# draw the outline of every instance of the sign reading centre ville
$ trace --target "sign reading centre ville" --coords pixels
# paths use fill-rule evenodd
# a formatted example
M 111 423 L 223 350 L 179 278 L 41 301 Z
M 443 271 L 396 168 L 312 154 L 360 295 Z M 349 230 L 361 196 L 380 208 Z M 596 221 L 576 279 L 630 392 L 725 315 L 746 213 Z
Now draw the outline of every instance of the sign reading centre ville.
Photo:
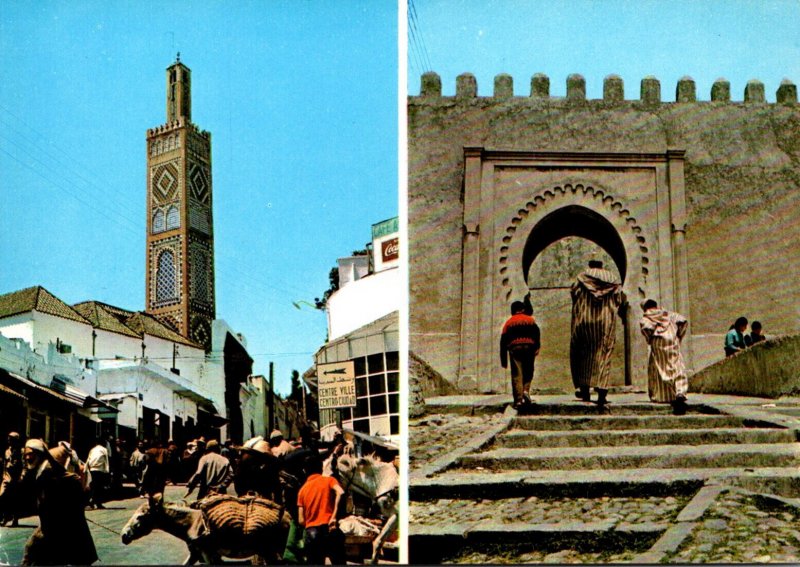
M 317 365 L 318 393 L 318 399 L 319 409 L 329 409 L 343 407 L 351 407 L 356 405 L 355 373 L 354 362 L 350 361 L 322 364 Z

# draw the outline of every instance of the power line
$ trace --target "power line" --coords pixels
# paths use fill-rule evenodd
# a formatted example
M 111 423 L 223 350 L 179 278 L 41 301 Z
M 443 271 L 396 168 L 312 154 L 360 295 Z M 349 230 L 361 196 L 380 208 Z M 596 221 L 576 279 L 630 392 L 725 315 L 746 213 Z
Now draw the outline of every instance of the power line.
M 422 72 L 431 71 L 434 69 L 426 47 L 419 23 L 419 18 L 413 0 L 409 0 L 409 14 L 410 28 L 412 31 L 412 35 L 418 43 L 423 63 L 426 67 Z
M 35 147 L 38 151 L 47 155 L 61 167 L 71 173 L 94 189 L 106 199 L 110 199 L 127 212 L 129 204 L 118 199 L 117 193 L 105 191 L 98 185 L 93 182 L 82 175 L 79 171 L 72 169 L 69 163 L 65 163 L 53 155 L 49 153 L 47 149 L 43 147 L 36 142 L 29 139 L 19 128 L 0 118 L 0 121 L 19 133 L 19 137 Z M 21 123 L 25 128 L 27 132 L 32 132 L 45 140 L 49 146 L 56 150 L 68 160 L 77 164 L 84 170 L 88 170 L 89 168 L 70 155 L 58 145 L 46 136 L 12 112 L 4 106 L 0 104 L 1 109 Z
M 118 214 L 119 218 L 129 223 L 124 225 L 117 219 L 109 216 L 107 211 L 90 200 L 86 200 L 81 196 L 45 175 L 30 164 L 25 162 L 1 147 L 1 151 L 12 159 L 38 176 L 55 188 L 65 193 L 77 201 L 101 215 L 106 219 L 116 223 L 133 234 L 141 235 L 144 227 L 136 223 L 129 218 Z M 298 293 L 307 294 L 309 290 L 302 290 L 294 287 L 294 291 L 266 283 L 253 277 L 233 265 L 221 265 L 217 260 L 218 271 L 230 276 L 232 280 L 239 281 L 243 278 L 264 287 L 283 293 L 286 297 L 294 299 Z M 26 156 L 43 166 L 48 173 L 55 174 L 54 170 L 40 160 L 23 149 Z M 0 136 L 9 141 L 5 136 Z
M 285 352 L 247 353 L 250 357 L 259 356 L 269 356 L 273 357 L 284 356 L 301 356 L 312 355 L 317 351 L 309 351 L 307 352 Z M 225 358 L 223 353 L 218 355 L 210 355 L 194 356 L 176 355 L 175 361 L 184 360 L 220 360 Z M 135 357 L 115 356 L 113 357 L 82 357 L 100 361 L 137 361 L 143 357 Z M 145 359 L 152 361 L 173 361 L 173 356 L 154 357 L 145 355 Z
M 90 201 L 87 201 L 71 192 L 66 188 L 44 175 L 29 164 L 24 162 L 6 150 L 0 147 L 0 151 L 1 151 L 22 166 L 27 168 L 56 188 L 66 193 L 81 203 L 99 213 L 104 214 L 104 211 Z M 139 232 L 126 225 L 120 225 L 132 232 Z M 28 156 L 36 161 L 40 161 L 32 156 Z
M 110 212 L 116 215 L 131 225 L 137 235 L 144 232 L 144 225 L 115 210 L 107 210 L 100 208 L 92 202 L 85 201 L 60 184 L 44 176 L 29 164 L 23 162 L 9 153 L 5 152 L 9 156 L 67 194 L 106 218 Z M 284 283 L 285 287 L 276 286 L 257 279 L 239 269 L 233 265 L 229 265 L 220 271 L 228 275 L 235 275 L 230 272 L 236 272 L 237 280 L 244 278 L 293 298 L 298 294 L 307 295 L 320 294 L 324 292 L 314 292 L 310 294 L 308 290 L 295 287 Z M 55 161 L 59 165 L 102 192 L 100 188 L 56 158 L 45 149 L 28 139 L 19 129 L 0 118 L 0 122 L 4 123 L 19 133 L 21 138 Z M 59 177 L 56 171 L 9 138 L 0 134 L 5 139 L 47 170 L 47 171 Z M 28 129 L 43 138 L 47 139 L 47 137 L 18 117 L 4 106 L 0 105 L 2 109 L 22 123 Z M 90 199 L 95 199 L 94 195 L 86 195 L 87 191 L 71 181 L 64 176 L 60 176 Z M 51 141 L 50 145 L 59 151 L 68 159 L 77 163 L 71 156 Z M 130 209 L 129 204 L 116 201 L 128 213 Z M 129 226 L 124 227 L 131 230 Z
M 408 32 L 411 40 L 408 45 L 412 60 L 411 62 L 416 69 L 415 74 L 418 76 L 423 73 L 424 64 L 422 61 L 418 42 L 416 36 L 416 29 L 412 21 L 412 8 L 410 1 L 407 10 L 408 20 L 411 25 L 408 26 Z

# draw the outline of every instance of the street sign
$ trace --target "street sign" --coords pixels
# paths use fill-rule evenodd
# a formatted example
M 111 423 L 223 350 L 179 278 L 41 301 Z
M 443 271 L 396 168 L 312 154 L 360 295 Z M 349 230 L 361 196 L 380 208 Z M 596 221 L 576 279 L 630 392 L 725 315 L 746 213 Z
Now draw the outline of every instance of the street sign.
M 319 409 L 328 409 L 344 407 L 352 407 L 356 405 L 355 377 L 354 362 L 350 360 L 341 362 L 322 364 L 317 365 L 318 397 Z

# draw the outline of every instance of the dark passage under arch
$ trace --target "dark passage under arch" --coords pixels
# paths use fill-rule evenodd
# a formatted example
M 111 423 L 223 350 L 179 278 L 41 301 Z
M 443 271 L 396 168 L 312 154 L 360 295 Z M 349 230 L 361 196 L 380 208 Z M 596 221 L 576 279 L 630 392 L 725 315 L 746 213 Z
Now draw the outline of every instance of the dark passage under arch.
M 621 280 L 624 284 L 627 271 L 627 260 L 624 245 L 617 231 L 611 223 L 601 215 L 587 208 L 576 205 L 570 205 L 561 208 L 545 216 L 533 227 L 526 241 L 522 261 L 523 274 L 527 283 L 530 268 L 539 254 L 552 244 L 564 238 L 572 236 L 584 238 L 598 245 L 610 255 L 618 268 Z

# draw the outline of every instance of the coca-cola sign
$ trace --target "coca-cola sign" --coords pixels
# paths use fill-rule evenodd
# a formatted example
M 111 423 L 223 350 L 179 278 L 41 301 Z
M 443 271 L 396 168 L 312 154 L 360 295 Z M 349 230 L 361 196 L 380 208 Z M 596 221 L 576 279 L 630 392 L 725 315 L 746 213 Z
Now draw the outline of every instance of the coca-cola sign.
M 386 263 L 395 260 L 399 259 L 399 240 L 397 237 L 381 242 L 382 262 Z

